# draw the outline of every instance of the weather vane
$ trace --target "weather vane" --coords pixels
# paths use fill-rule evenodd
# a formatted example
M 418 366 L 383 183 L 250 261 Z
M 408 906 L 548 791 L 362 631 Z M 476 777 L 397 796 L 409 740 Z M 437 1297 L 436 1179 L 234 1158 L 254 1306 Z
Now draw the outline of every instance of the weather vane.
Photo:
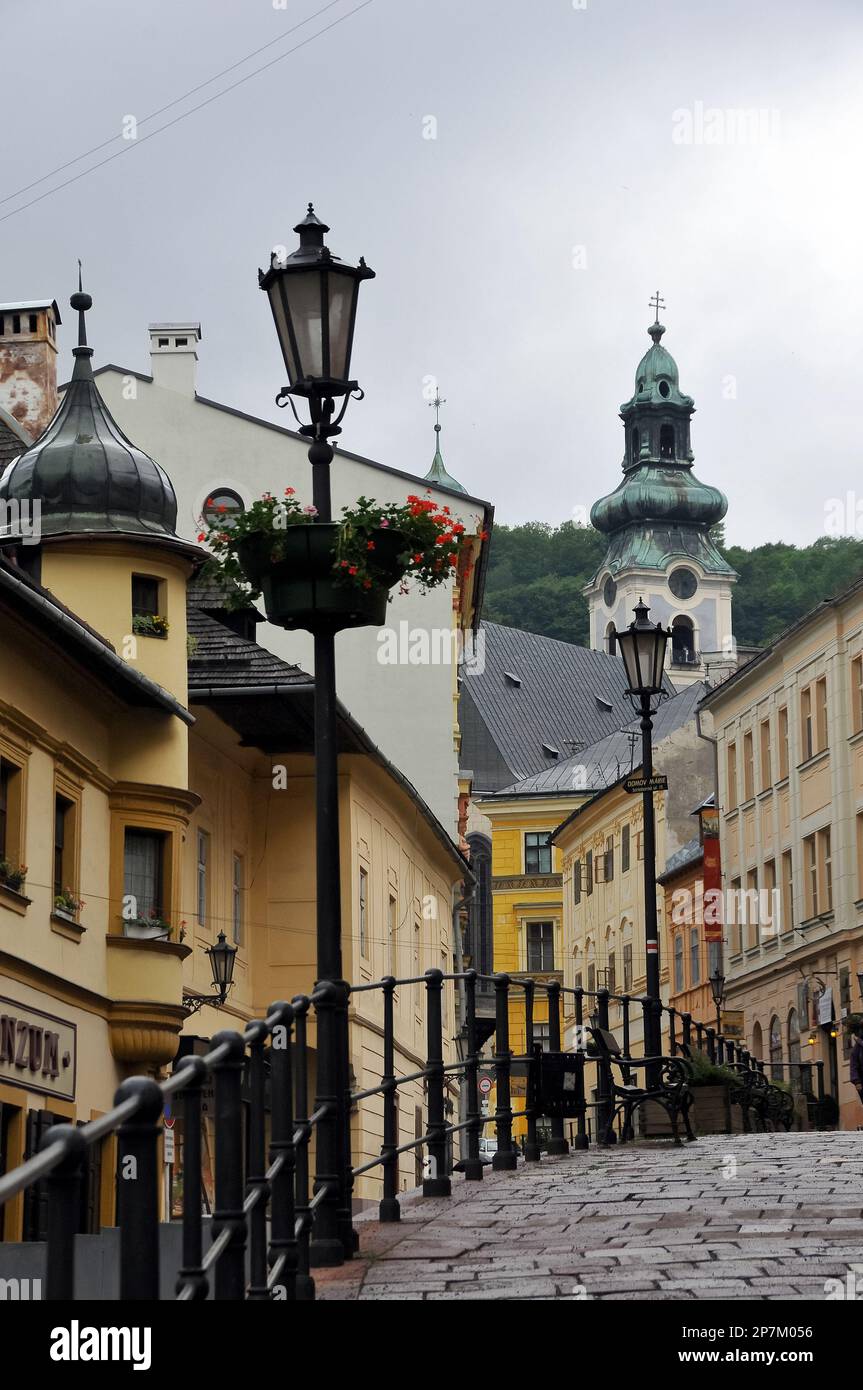
M 655 323 L 659 324 L 659 310 L 666 307 L 665 302 L 660 297 L 658 289 L 649 303 L 655 310 Z
M 440 406 L 446 403 L 446 399 L 439 396 L 439 388 L 436 386 L 435 396 L 433 400 L 428 402 L 429 406 L 435 408 L 436 414 L 436 421 L 435 428 L 436 432 L 440 432 L 439 415 Z

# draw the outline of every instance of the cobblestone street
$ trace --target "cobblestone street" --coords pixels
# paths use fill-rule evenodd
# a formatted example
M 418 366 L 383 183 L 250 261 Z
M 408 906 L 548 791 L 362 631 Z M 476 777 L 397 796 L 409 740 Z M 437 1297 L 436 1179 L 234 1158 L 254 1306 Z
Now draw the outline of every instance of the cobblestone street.
M 360 1217 L 361 1255 L 342 1269 L 315 1272 L 319 1299 L 495 1299 L 826 1299 L 825 1280 L 844 1280 L 858 1263 L 857 1297 L 863 1300 L 863 1133 L 846 1133 L 712 1136 L 680 1149 L 662 1144 L 585 1152 L 520 1168 L 516 1174 L 486 1172 L 481 1184 L 468 1184 L 456 1175 L 451 1199 L 404 1198 L 401 1224 L 387 1227 Z

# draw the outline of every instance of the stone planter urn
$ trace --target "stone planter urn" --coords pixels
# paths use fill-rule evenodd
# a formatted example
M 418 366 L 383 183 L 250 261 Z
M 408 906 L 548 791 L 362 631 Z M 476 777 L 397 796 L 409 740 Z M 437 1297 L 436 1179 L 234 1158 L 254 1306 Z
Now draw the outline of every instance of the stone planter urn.
M 261 590 L 268 620 L 282 628 L 318 631 L 384 624 L 390 589 L 406 572 L 399 558 L 405 552 L 408 543 L 403 533 L 393 528 L 376 528 L 372 534 L 375 547 L 375 564 L 387 582 L 365 589 L 343 582 L 334 571 L 339 523 L 292 524 L 276 536 L 268 532 L 248 536 L 237 547 L 238 560 L 249 580 Z

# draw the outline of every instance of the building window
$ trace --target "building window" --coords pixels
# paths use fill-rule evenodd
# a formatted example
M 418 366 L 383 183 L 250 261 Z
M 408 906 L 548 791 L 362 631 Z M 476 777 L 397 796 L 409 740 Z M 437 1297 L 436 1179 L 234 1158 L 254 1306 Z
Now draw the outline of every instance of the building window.
M 54 897 L 62 896 L 67 889 L 74 895 L 75 859 L 75 803 L 60 794 L 55 794 L 53 868 L 53 891 Z
M 764 869 L 764 885 L 767 895 L 767 910 L 769 917 L 762 925 L 768 926 L 768 930 L 762 935 L 768 938 L 776 936 L 778 925 L 775 902 L 777 881 L 776 876 L 776 866 L 775 859 L 765 860 Z
M 533 1022 L 533 1041 L 534 1045 L 539 1044 L 543 1052 L 548 1052 L 550 1049 L 550 1024 L 547 1022 Z
M 856 820 L 857 862 L 857 901 L 863 900 L 863 812 L 857 814 Z M 0 857 L 2 857 L 2 847 L 0 847 Z
M 132 575 L 132 629 L 135 634 L 152 637 L 167 637 L 167 626 L 162 606 L 163 584 L 159 579 L 150 576 Z
M 801 691 L 801 760 L 804 762 L 828 748 L 827 686 L 826 677 L 821 677 Z
M 585 891 L 587 896 L 592 895 L 594 878 L 593 873 L 593 849 L 587 851 L 585 862 Z
M 672 665 L 692 665 L 697 664 L 697 657 L 695 647 L 694 627 L 691 619 L 685 616 L 678 616 L 673 619 L 671 628 L 672 634 L 672 652 L 671 659 Z
M 580 904 L 582 895 L 582 861 L 579 859 L 574 862 L 573 869 L 573 885 L 574 903 L 576 906 Z
M 857 655 L 851 663 L 852 728 L 855 733 L 863 731 L 863 655 Z
M 735 810 L 738 804 L 737 795 L 737 750 L 735 741 L 730 741 L 727 747 L 726 756 L 727 790 L 727 811 Z
M 676 933 L 674 940 L 674 969 L 675 993 L 680 993 L 685 989 L 684 978 L 684 942 L 682 933 Z
M 633 428 L 631 436 L 631 458 L 633 463 L 637 463 L 640 455 L 640 436 L 638 428 Z
M 805 838 L 803 842 L 804 852 L 805 880 L 805 914 L 807 918 L 815 916 L 819 913 L 818 876 L 818 864 L 816 842 L 816 838 L 814 834 Z
M 754 769 L 753 736 L 752 731 L 744 734 L 743 745 L 744 800 L 748 801 L 754 797 Z
M 20 768 L 5 758 L 0 758 L 0 861 L 5 861 L 14 869 L 18 867 L 21 854 L 18 838 L 20 811 L 20 785 L 21 777 Z
M 829 827 L 817 833 L 817 839 L 819 854 L 819 867 L 823 888 L 824 911 L 832 911 L 833 905 L 832 857 L 831 848 L 831 831 Z
M 816 680 L 815 694 L 816 730 L 818 752 L 828 749 L 828 720 L 827 697 L 827 680 L 825 676 Z
M 552 870 L 551 832 L 527 832 L 525 836 L 525 874 L 550 874 Z
M 550 972 L 554 970 L 554 927 L 551 921 L 529 922 L 527 926 L 527 972 Z
M 613 881 L 614 875 L 614 843 L 613 836 L 606 839 L 606 846 L 604 858 L 604 871 L 605 881 L 609 882 Z
M 660 428 L 660 458 L 670 459 L 674 457 L 674 427 L 668 424 L 663 424 Z
M 220 488 L 209 495 L 204 504 L 203 513 L 204 520 L 211 524 L 229 527 L 233 524 L 239 514 L 245 510 L 242 498 L 232 489 Z
M 21 317 L 18 313 L 13 316 L 13 333 L 18 335 L 21 331 Z
M 757 868 L 747 871 L 746 882 L 746 903 L 745 908 L 747 929 L 747 942 L 749 948 L 757 947 L 760 943 L 760 924 Z
M 29 314 L 29 330 L 32 334 L 37 332 L 38 324 L 37 315 L 33 314 Z
M 477 833 L 467 836 L 470 849 L 470 861 L 477 878 L 476 890 L 469 910 L 469 951 L 472 957 L 474 967 L 480 974 L 491 974 L 493 970 L 493 904 L 491 878 L 492 846 L 487 836 Z
M 772 764 L 770 730 L 770 721 L 768 717 L 760 722 L 760 764 L 761 790 L 768 790 L 772 785 Z
M 208 914 L 208 873 L 209 851 L 209 835 L 206 831 L 199 829 L 197 833 L 197 862 L 196 871 L 197 893 L 197 919 L 200 926 L 206 926 Z
M 144 921 L 165 921 L 163 897 L 164 887 L 164 869 L 165 837 L 164 833 L 130 827 L 125 829 L 124 850 L 124 919 Z
M 368 958 L 368 871 L 360 866 L 359 877 L 359 945 L 361 957 Z
M 633 979 L 633 950 L 631 941 L 623 944 L 623 989 L 624 993 L 628 992 L 632 989 Z
M 622 828 L 621 835 L 621 872 L 624 873 L 628 871 L 630 867 L 630 826 L 627 822 Z
M 612 949 L 608 954 L 608 962 L 606 976 L 606 985 L 610 993 L 616 993 L 617 980 L 616 971 L 616 954 Z
M 741 879 L 738 877 L 731 880 L 732 899 L 731 912 L 733 920 L 731 924 L 733 928 L 733 949 L 736 954 L 740 954 L 743 949 L 743 925 L 742 920 L 743 914 L 741 900 Z
M 232 918 L 233 938 L 235 945 L 242 945 L 244 937 L 244 864 L 242 856 L 234 853 L 233 858 L 232 896 Z
M 781 907 L 782 929 L 785 933 L 793 928 L 794 919 L 793 904 L 793 866 L 791 849 L 783 852 L 781 862 L 782 879 L 781 886 Z
M 789 747 L 788 714 L 787 706 L 781 706 L 778 711 L 778 768 L 780 781 L 786 779 L 789 773 Z
M 696 986 L 700 981 L 700 950 L 699 927 L 693 927 L 690 931 L 690 987 Z
M 778 1016 L 774 1015 L 770 1023 L 769 1048 L 772 1080 L 783 1080 L 783 1075 L 783 1047 L 781 1026 Z

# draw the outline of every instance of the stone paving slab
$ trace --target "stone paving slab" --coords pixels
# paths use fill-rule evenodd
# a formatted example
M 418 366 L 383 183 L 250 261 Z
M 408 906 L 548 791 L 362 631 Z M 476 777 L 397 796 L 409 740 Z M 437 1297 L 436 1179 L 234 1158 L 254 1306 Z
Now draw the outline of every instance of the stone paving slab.
M 403 1196 L 401 1222 L 384 1226 L 365 1213 L 357 1219 L 361 1254 L 339 1269 L 314 1271 L 319 1300 L 565 1300 L 824 1299 L 826 1279 L 844 1278 L 855 1263 L 863 1302 L 863 1134 L 851 1133 L 710 1136 L 682 1149 L 660 1142 L 581 1152 L 500 1174 L 486 1169 L 482 1183 L 468 1183 L 455 1174 L 451 1199 Z

